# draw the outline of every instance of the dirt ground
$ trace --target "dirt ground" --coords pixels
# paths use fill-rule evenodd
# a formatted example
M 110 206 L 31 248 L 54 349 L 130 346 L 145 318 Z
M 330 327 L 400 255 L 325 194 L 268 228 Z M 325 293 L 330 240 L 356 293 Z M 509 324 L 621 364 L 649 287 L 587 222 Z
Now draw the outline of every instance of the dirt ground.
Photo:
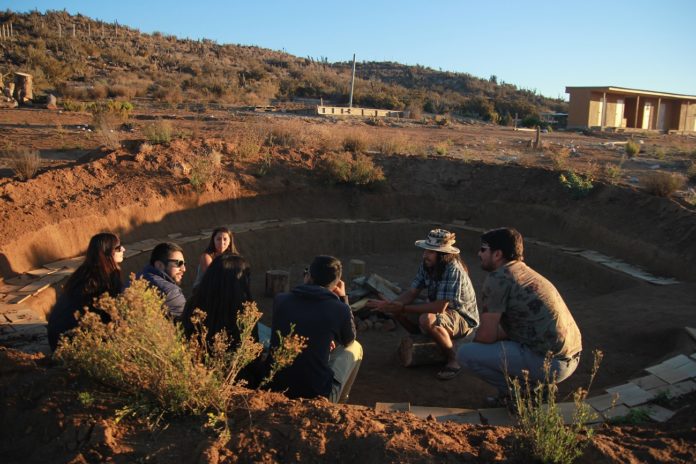
M 614 385 L 641 375 L 644 368 L 693 346 L 682 329 L 694 323 L 696 217 L 687 203 L 651 197 L 635 189 L 643 175 L 655 169 L 684 172 L 696 145 L 694 137 L 643 135 L 645 153 L 623 163 L 617 186 L 603 181 L 585 201 L 570 200 L 558 183 L 554 168 L 598 173 L 606 164 L 619 165 L 623 147 L 610 145 L 627 137 L 613 134 L 587 135 L 571 132 L 543 134 L 549 148 L 541 153 L 525 148 L 533 134 L 479 124 L 457 124 L 443 128 L 396 121 L 380 127 L 299 117 L 304 143 L 294 147 L 268 147 L 274 161 L 268 172 L 260 175 L 261 159 L 238 160 L 234 155 L 240 132 L 290 119 L 248 115 L 170 115 L 175 126 L 187 136 L 168 145 L 143 148 L 141 130 L 149 120 L 135 117 L 133 131 L 120 133 L 123 148 L 113 151 L 99 148 L 100 136 L 82 129 L 90 120 L 88 115 L 23 109 L 0 111 L 0 124 L 5 151 L 27 148 L 40 150 L 45 168 L 36 179 L 19 183 L 5 169 L 0 180 L 0 269 L 5 283 L 42 263 L 78 255 L 94 231 L 115 230 L 127 242 L 227 223 L 269 218 L 320 217 L 421 218 L 424 231 L 392 229 L 382 237 L 351 229 L 357 245 L 343 246 L 350 239 L 313 238 L 311 229 L 297 229 L 297 242 L 283 235 L 283 244 L 270 245 L 265 234 L 241 248 L 260 269 L 254 282 L 266 323 L 270 321 L 270 300 L 262 296 L 262 268 L 292 269 L 295 282 L 311 253 L 313 240 L 333 249 L 345 261 L 355 258 L 366 260 L 369 270 L 407 287 L 421 256 L 412 243 L 436 220 L 462 219 L 484 228 L 509 223 L 528 235 L 554 243 L 597 250 L 682 281 L 676 285 L 658 287 L 529 246 L 528 263 L 552 279 L 567 301 L 583 333 L 584 355 L 577 373 L 562 385 L 561 395 L 586 384 L 591 365 L 591 350 L 600 348 L 606 356 L 593 389 Z M 0 454 L 10 462 L 274 462 L 363 460 L 367 462 L 512 462 L 519 458 L 510 429 L 423 421 L 406 414 L 377 414 L 371 409 L 377 401 L 469 408 L 481 407 L 490 387 L 465 372 L 449 383 L 435 380 L 436 366 L 406 369 L 397 364 L 396 349 L 404 331 L 369 331 L 359 333 L 366 356 L 350 397 L 351 407 L 338 407 L 316 401 L 288 401 L 279 395 L 244 393 L 233 421 L 237 433 L 228 445 L 220 444 L 194 419 L 177 419 L 166 428 L 150 429 L 137 420 L 114 421 L 117 404 L 106 389 L 95 404 L 86 406 L 77 400 L 77 393 L 94 387 L 84 379 L 74 378 L 46 358 L 0 349 L 0 391 L 2 399 Z M 687 397 L 678 406 L 678 414 L 664 425 L 603 426 L 580 462 L 693 462 L 696 458 L 696 397 Z M 315 169 L 324 150 L 320 134 L 339 134 L 357 129 L 375 138 L 402 137 L 414 153 L 373 157 L 383 168 L 389 182 L 379 190 L 365 192 L 323 184 Z M 185 173 L 191 157 L 215 149 L 223 154 L 221 173 L 201 192 L 194 191 Z M 476 235 L 462 236 L 460 244 L 477 290 L 485 277 L 475 257 Z M 436 155 L 427 149 L 444 143 L 448 153 Z M 567 157 L 555 154 L 568 148 Z

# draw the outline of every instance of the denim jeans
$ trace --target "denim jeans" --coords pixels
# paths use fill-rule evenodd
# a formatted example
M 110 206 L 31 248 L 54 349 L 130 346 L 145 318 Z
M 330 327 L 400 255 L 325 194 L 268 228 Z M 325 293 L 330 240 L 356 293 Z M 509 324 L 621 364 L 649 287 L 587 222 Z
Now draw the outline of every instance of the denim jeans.
M 363 356 L 363 350 L 361 345 L 355 340 L 347 346 L 340 346 L 334 349 L 330 356 L 329 365 L 334 374 L 332 389 L 329 400 L 334 403 L 345 403 L 347 400 L 354 381 L 357 375 Z
M 517 342 L 506 340 L 490 344 L 478 343 L 474 342 L 462 345 L 457 352 L 457 360 L 461 366 L 471 371 L 488 383 L 497 388 L 500 396 L 508 395 L 508 390 L 507 377 L 521 377 L 523 369 L 528 371 L 531 385 L 536 385 L 537 381 L 543 382 L 545 378 L 543 367 L 545 357 L 535 353 Z M 580 358 L 579 354 L 565 361 L 557 358 L 551 358 L 549 376 L 556 375 L 556 379 L 559 383 L 569 377 L 576 369 Z

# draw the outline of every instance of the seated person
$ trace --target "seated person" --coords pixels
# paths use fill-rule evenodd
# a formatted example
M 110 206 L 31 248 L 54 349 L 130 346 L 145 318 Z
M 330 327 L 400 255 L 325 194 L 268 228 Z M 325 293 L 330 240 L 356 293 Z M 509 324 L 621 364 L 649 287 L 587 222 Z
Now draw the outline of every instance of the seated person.
M 59 298 L 52 309 L 48 318 L 48 340 L 52 351 L 56 350 L 60 335 L 78 326 L 78 322 L 75 317 L 75 312 L 87 310 L 99 314 L 103 322 L 108 322 L 110 319 L 106 312 L 94 307 L 94 299 L 105 293 L 114 296 L 121 292 L 123 286 L 121 281 L 120 264 L 123 260 L 125 248 L 121 245 L 118 237 L 110 233 L 101 233 L 93 236 L 90 240 L 84 261 L 68 279 Z
M 575 370 L 579 362 L 582 347 L 580 331 L 563 299 L 552 283 L 526 265 L 523 260 L 523 238 L 516 229 L 501 228 L 488 231 L 482 235 L 479 253 L 482 269 L 489 272 L 482 291 L 482 307 L 481 324 L 472 343 L 459 347 L 457 358 L 461 364 L 498 389 L 499 399 L 504 400 L 509 397 L 507 377 L 520 377 L 523 370 L 528 371 L 531 384 L 545 380 L 544 366 L 545 356 L 550 355 L 550 377 L 555 375 L 558 382 L 568 378 Z
M 186 265 L 183 254 L 182 248 L 176 244 L 171 242 L 165 242 L 157 245 L 152 251 L 149 264 L 145 266 L 142 270 L 136 277 L 145 279 L 162 293 L 165 298 L 165 304 L 169 310 L 169 314 L 176 320 L 180 318 L 183 312 L 186 300 L 180 285 L 186 269 Z
M 363 352 L 361 345 L 355 340 L 356 332 L 352 312 L 347 303 L 344 283 L 341 279 L 342 263 L 333 256 L 316 256 L 304 276 L 304 284 L 297 286 L 289 293 L 283 293 L 276 296 L 273 309 L 270 363 L 273 349 L 279 345 L 278 331 L 283 335 L 288 335 L 293 325 L 295 333 L 307 338 L 307 346 L 290 366 L 280 371 L 272 382 L 272 389 L 284 392 L 291 398 L 312 398 L 322 396 L 335 403 L 342 403 L 346 401 L 362 360 Z
M 225 254 L 239 254 L 235 244 L 232 232 L 227 227 L 220 227 L 213 230 L 210 240 L 205 250 L 200 257 L 196 277 L 193 286 L 194 290 L 199 286 L 203 276 L 215 257 Z
M 474 289 L 468 274 L 466 266 L 461 258 L 459 249 L 453 246 L 455 242 L 455 234 L 443 229 L 430 230 L 426 240 L 415 241 L 416 246 L 424 249 L 421 263 L 410 288 L 392 301 L 369 300 L 367 306 L 392 315 L 410 334 L 421 332 L 430 336 L 437 344 L 446 356 L 446 364 L 436 376 L 441 380 L 449 380 L 455 377 L 461 368 L 456 359 L 456 353 L 452 339 L 467 336 L 479 323 L 479 317 Z M 419 296 L 423 289 L 427 290 L 428 303 L 414 304 L 414 300 Z

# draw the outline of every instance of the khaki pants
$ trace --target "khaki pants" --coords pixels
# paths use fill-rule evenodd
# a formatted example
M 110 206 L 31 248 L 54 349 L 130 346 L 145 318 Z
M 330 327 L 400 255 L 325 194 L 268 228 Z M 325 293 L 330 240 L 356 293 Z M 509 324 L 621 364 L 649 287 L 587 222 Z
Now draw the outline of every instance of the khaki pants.
M 352 343 L 346 346 L 337 347 L 330 355 L 329 364 L 334 374 L 333 385 L 329 400 L 334 403 L 345 403 L 348 398 L 352 385 L 357 375 L 363 356 L 363 350 L 361 345 L 355 339 Z

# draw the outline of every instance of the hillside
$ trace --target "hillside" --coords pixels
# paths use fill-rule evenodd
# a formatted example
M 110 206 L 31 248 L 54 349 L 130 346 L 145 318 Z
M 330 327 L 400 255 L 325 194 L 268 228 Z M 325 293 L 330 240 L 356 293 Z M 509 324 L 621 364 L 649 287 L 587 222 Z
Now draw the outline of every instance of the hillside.
M 237 104 L 266 104 L 274 100 L 288 101 L 298 97 L 322 99 L 342 104 L 348 101 L 351 62 L 329 63 L 325 59 L 301 58 L 282 52 L 247 46 L 218 44 L 210 40 L 189 40 L 159 33 L 147 34 L 126 26 L 97 21 L 84 16 L 55 11 L 44 14 L 0 12 L 0 24 L 12 25 L 13 37 L 0 41 L 0 72 L 5 76 L 14 71 L 33 73 L 37 94 L 54 93 L 61 99 L 94 100 L 106 98 L 147 99 L 173 106 L 186 102 Z M 507 83 L 497 83 L 497 78 L 481 79 L 468 74 L 438 71 L 420 66 L 409 66 L 387 62 L 363 62 L 358 65 L 353 103 L 360 106 L 394 109 L 409 109 L 416 114 L 422 111 L 477 117 L 506 124 L 516 112 L 521 118 L 549 110 L 564 111 L 567 104 L 560 100 L 547 98 Z

